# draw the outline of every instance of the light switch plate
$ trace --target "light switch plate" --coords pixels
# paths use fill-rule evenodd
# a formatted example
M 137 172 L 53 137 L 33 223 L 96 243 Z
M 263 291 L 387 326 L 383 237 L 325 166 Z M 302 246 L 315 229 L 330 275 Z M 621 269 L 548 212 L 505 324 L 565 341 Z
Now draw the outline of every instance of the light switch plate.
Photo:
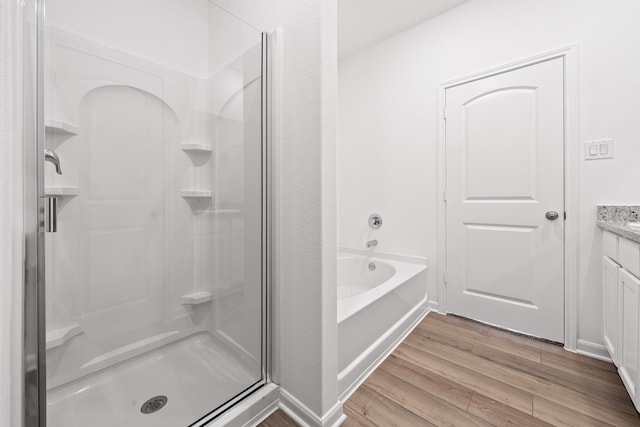
M 614 152 L 614 139 L 603 139 L 599 140 L 586 141 L 584 144 L 584 156 L 585 160 L 594 160 L 609 159 L 613 158 Z

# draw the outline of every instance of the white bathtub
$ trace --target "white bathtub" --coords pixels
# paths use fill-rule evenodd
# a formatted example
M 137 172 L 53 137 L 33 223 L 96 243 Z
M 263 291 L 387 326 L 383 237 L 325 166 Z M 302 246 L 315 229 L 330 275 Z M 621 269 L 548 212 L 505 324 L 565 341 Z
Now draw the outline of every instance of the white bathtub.
M 338 379 L 341 398 L 345 398 L 402 337 L 427 313 L 427 275 L 426 260 L 419 262 L 400 261 L 386 258 L 340 253 L 338 257 L 338 302 L 337 307 L 338 319 Z M 375 264 L 375 269 L 368 268 L 370 263 Z

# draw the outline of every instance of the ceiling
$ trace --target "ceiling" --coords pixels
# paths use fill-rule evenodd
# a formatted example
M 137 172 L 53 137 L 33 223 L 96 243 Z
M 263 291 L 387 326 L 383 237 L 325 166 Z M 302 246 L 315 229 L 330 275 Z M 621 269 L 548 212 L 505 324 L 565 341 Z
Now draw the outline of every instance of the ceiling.
M 385 39 L 455 7 L 469 0 L 338 0 L 338 54 L 339 60 L 375 44 Z

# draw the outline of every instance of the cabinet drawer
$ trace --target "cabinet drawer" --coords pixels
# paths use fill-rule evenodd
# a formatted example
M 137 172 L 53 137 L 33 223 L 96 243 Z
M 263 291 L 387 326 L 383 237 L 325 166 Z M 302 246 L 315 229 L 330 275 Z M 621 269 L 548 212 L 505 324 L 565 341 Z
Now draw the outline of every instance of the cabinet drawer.
M 608 257 L 617 262 L 619 262 L 618 251 L 618 243 L 619 237 L 615 234 L 607 231 L 603 231 L 603 254 Z
M 619 264 L 636 277 L 640 277 L 640 244 L 631 241 L 620 237 L 619 242 Z

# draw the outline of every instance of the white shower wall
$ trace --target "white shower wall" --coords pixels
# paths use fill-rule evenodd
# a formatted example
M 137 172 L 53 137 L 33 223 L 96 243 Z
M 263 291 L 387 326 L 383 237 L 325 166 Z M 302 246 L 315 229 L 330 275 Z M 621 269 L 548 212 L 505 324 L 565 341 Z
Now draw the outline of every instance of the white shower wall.
M 47 331 L 51 336 L 73 326 L 81 333 L 48 351 L 48 389 L 200 331 L 208 331 L 240 353 L 260 378 L 261 326 L 261 181 L 260 158 L 261 119 L 260 41 L 259 32 L 243 32 L 206 1 L 163 2 L 149 26 L 142 3 L 128 9 L 127 20 L 116 19 L 117 6 L 102 7 L 98 1 L 51 5 L 47 21 L 47 97 L 45 118 L 79 126 L 77 137 L 47 133 L 47 145 L 61 156 L 63 175 L 56 175 L 50 164 L 45 165 L 45 182 L 50 191 L 77 193 L 60 197 L 59 232 L 47 234 Z M 213 302 L 200 305 L 184 305 L 182 297 L 196 291 L 211 291 Z M 225 29 L 229 47 L 210 52 Z M 102 22 L 122 22 L 121 32 L 108 29 Z M 184 150 L 184 143 L 207 147 L 210 151 Z M 185 191 L 203 192 L 204 198 L 182 197 Z M 96 8 L 84 10 L 86 3 L 96 3 Z M 156 46 L 164 44 L 167 50 L 155 52 Z M 135 37 L 142 27 L 145 37 Z M 59 14 L 66 9 L 72 16 Z
M 441 194 L 437 193 L 436 154 L 437 126 L 443 112 L 437 110 L 438 87 L 443 82 L 571 44 L 578 46 L 580 141 L 613 137 L 616 145 L 616 158 L 608 161 L 580 162 L 579 333 L 579 348 L 597 349 L 601 342 L 600 234 L 595 224 L 595 205 L 603 203 L 622 204 L 635 202 L 640 172 L 636 164 L 640 154 L 640 123 L 636 118 L 640 91 L 640 59 L 636 53 L 640 48 L 640 28 L 635 20 L 640 14 L 640 4 L 632 0 L 599 1 L 595 0 L 531 0 L 514 2 L 507 0 L 472 0 L 444 14 L 410 29 L 339 62 L 338 227 L 339 247 L 363 249 L 367 240 L 377 238 L 379 251 L 427 257 L 433 267 L 438 263 L 436 247 L 436 206 Z M 375 211 L 384 217 L 384 227 L 374 232 L 368 230 L 367 217 Z M 437 303 L 436 268 L 429 268 L 430 298 Z

